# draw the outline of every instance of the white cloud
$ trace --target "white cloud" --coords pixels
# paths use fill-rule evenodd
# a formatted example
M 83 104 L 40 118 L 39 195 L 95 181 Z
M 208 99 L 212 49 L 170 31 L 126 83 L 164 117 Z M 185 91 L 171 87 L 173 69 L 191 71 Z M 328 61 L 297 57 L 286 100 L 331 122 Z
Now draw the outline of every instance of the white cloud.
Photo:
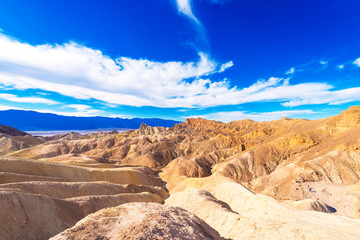
M 96 109 L 94 109 L 90 106 L 89 105 L 77 104 L 70 104 L 63 107 L 68 108 L 74 109 L 77 111 L 75 112 L 56 112 L 56 114 L 68 116 L 106 116 L 106 114 L 104 111 Z
M 138 106 L 147 106 L 168 107 L 167 99 L 173 99 L 171 106 L 176 106 L 181 103 L 183 98 L 206 94 L 208 90 L 222 88 L 221 83 L 214 83 L 199 78 L 227 69 L 231 64 L 219 65 L 203 53 L 199 53 L 199 62 L 155 62 L 144 59 L 134 59 L 123 57 L 114 60 L 104 55 L 99 51 L 95 50 L 73 43 L 61 45 L 42 45 L 34 46 L 14 40 L 0 34 L 0 84 L 18 89 L 39 89 L 55 92 L 80 99 L 87 99 L 94 98 L 108 103 Z M 189 102 L 182 106 L 190 107 Z
M 199 24 L 201 24 L 198 19 L 197 19 L 193 13 L 192 8 L 192 1 L 190 0 L 175 0 L 177 8 L 178 11 L 188 17 L 196 23 Z
M 197 18 L 193 12 L 192 7 L 192 0 L 174 0 L 178 11 L 179 13 L 183 14 L 192 20 L 196 23 L 200 25 L 201 25 L 200 21 Z M 223 4 L 230 0 L 208 0 L 210 3 L 215 4 Z
M 220 66 L 219 72 L 223 72 L 227 69 L 233 66 L 234 65 L 232 61 L 228 61 L 230 62 L 225 63 Z
M 337 66 L 339 69 L 344 69 L 345 66 L 342 64 Z
M 17 107 L 0 105 L 0 111 L 9 110 L 19 110 L 30 111 L 34 111 L 42 113 L 49 113 L 66 116 L 88 117 L 95 116 L 104 116 L 107 114 L 103 111 L 101 110 L 91 109 L 93 110 L 82 111 L 72 112 L 58 111 L 51 109 L 46 109 L 26 108 L 21 108 Z
M 67 108 L 77 109 L 75 110 L 79 111 L 85 111 L 92 108 L 90 107 L 92 106 L 80 104 L 70 104 L 65 106 Z
M 316 113 L 311 110 L 292 110 L 290 111 L 279 111 L 269 112 L 255 113 L 251 113 L 240 111 L 224 112 L 220 112 L 202 115 L 190 116 L 192 118 L 197 117 L 201 117 L 207 119 L 215 120 L 227 123 L 227 122 L 246 119 L 249 119 L 262 122 L 264 121 L 268 121 L 280 119 L 282 117 L 300 116 L 305 115 L 313 114 Z
M 11 39 L 0 33 L 0 84 L 9 87 L 20 89 L 39 89 L 46 91 L 54 92 L 79 99 L 95 99 L 110 104 L 137 106 L 172 107 L 190 108 L 195 107 L 206 107 L 264 101 L 279 101 L 285 106 L 296 106 L 306 104 L 335 103 L 339 102 L 360 100 L 360 95 L 357 88 L 352 88 L 340 90 L 332 90 L 334 87 L 326 83 L 306 83 L 291 85 L 287 79 L 273 77 L 266 80 L 260 80 L 248 87 L 244 88 L 232 87 L 228 80 L 218 81 L 211 81 L 212 75 L 225 70 L 233 65 L 231 61 L 220 65 L 203 53 L 199 53 L 199 60 L 195 62 L 156 62 L 144 59 L 134 59 L 123 57 L 112 59 L 104 55 L 99 51 L 74 43 L 59 45 L 42 45 L 34 46 Z M 51 100 L 40 98 L 21 98 L 9 96 L 2 96 L 17 102 L 34 102 L 50 104 L 56 104 Z
M 0 111 L 11 110 L 17 110 L 20 108 L 10 106 L 0 105 Z
M 295 72 L 295 68 L 293 67 L 289 69 L 285 74 L 293 74 Z
M 286 102 L 281 105 L 289 107 L 304 105 L 309 104 L 324 104 L 337 105 L 354 101 L 359 101 L 360 99 L 360 87 L 356 87 L 354 88 L 350 88 L 341 90 L 331 91 L 323 91 L 315 92 L 316 94 L 306 96 Z
M 321 60 L 318 62 L 322 65 L 325 65 L 329 63 L 327 62 L 329 61 Z
M 13 102 L 24 103 L 39 103 L 51 105 L 58 104 L 58 102 L 51 100 L 43 98 L 35 97 L 20 97 L 16 95 L 10 94 L 0 94 L 0 99 L 2 99 Z
M 36 94 L 45 96 L 49 96 L 50 94 L 49 93 L 41 92 L 36 92 Z
M 94 109 L 85 111 L 70 112 L 60 111 L 56 111 L 49 109 L 40 109 L 42 110 L 36 109 L 22 109 L 25 110 L 31 110 L 43 113 L 51 113 L 59 115 L 68 116 L 85 117 L 102 116 L 106 115 L 104 111 Z
M 355 65 L 359 67 L 360 67 L 360 58 L 358 58 L 352 63 Z
M 139 118 L 136 116 L 128 115 L 118 114 L 109 114 L 111 115 L 107 115 L 106 117 L 113 118 L 128 118 L 126 119 Z

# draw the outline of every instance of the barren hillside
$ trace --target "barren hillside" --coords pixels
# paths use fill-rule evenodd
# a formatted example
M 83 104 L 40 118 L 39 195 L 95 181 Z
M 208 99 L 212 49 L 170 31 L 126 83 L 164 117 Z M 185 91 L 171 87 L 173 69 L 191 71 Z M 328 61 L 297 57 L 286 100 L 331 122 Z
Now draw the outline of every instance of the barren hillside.
M 218 231 L 222 237 L 233 239 L 251 238 L 271 239 L 276 235 L 280 239 L 360 239 L 360 213 L 360 107 L 354 106 L 334 117 L 316 120 L 282 118 L 276 121 L 262 122 L 243 120 L 226 123 L 201 119 L 189 119 L 171 128 L 151 127 L 144 124 L 136 131 L 89 134 L 85 135 L 71 134 L 46 139 L 32 136 L 12 136 L 4 133 L 0 141 L 0 200 L 3 213 L 0 217 L 2 226 L 7 226 L 0 231 L 0 237 L 6 239 L 45 239 L 73 226 L 82 218 L 105 207 L 114 207 L 126 202 L 155 202 L 183 208 L 195 214 L 216 230 L 212 236 Z M 100 212 L 75 225 L 76 230 L 82 224 L 93 228 L 89 221 L 105 222 Z M 191 221 L 185 213 L 180 213 L 183 225 Z M 153 207 L 157 211 L 169 211 L 170 216 L 178 211 Z M 58 237 L 70 236 L 75 231 L 70 229 Z M 16 226 L 20 218 L 25 227 L 20 230 Z M 43 228 L 37 229 L 38 224 L 46 224 Z M 125 211 L 115 207 L 112 211 Z M 41 206 L 43 211 L 35 210 Z

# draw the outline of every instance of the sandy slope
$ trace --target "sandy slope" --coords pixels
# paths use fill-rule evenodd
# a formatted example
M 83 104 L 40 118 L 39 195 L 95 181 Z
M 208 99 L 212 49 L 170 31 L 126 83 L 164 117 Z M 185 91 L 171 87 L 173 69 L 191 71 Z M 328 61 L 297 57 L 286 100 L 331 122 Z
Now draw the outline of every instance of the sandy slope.
M 187 179 L 180 183 L 176 189 L 172 189 L 172 193 L 169 199 L 165 200 L 167 205 L 182 207 L 194 213 L 204 220 L 224 237 L 236 239 L 348 239 L 359 239 L 360 235 L 360 220 L 356 220 L 330 214 L 312 211 L 302 211 L 284 204 L 264 195 L 252 193 L 244 187 L 226 178 L 212 176 L 212 177 L 197 179 Z

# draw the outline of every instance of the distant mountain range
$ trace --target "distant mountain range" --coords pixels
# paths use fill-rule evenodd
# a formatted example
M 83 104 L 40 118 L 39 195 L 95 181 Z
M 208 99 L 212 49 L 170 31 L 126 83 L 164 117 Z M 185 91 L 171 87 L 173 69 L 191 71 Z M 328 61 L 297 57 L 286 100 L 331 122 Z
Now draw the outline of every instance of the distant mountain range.
M 172 127 L 174 124 L 179 123 L 178 121 L 155 118 L 143 118 L 145 119 L 137 118 L 130 119 L 101 117 L 82 117 L 64 116 L 48 113 L 40 113 L 35 111 L 13 110 L 8 110 L 4 111 L 0 111 L 0 124 L 14 127 L 23 131 L 36 131 L 59 130 L 77 130 L 98 129 L 115 128 L 113 129 L 123 128 L 136 129 L 140 127 L 141 123 L 145 123 L 150 126 L 155 126 Z

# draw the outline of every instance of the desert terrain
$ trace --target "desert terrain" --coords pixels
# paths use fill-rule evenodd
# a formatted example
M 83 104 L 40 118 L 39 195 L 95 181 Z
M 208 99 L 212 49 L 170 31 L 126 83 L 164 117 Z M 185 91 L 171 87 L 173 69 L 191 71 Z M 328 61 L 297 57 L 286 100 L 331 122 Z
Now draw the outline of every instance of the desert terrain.
M 0 239 L 251 239 L 360 239 L 360 106 L 354 106 L 335 116 L 317 120 L 293 119 L 284 118 L 266 122 L 242 120 L 225 123 L 198 118 L 187 120 L 172 127 L 152 127 L 142 124 L 139 129 L 120 133 L 115 131 L 107 133 L 101 132 L 83 135 L 72 133 L 50 137 L 36 137 L 7 126 L 0 126 Z

